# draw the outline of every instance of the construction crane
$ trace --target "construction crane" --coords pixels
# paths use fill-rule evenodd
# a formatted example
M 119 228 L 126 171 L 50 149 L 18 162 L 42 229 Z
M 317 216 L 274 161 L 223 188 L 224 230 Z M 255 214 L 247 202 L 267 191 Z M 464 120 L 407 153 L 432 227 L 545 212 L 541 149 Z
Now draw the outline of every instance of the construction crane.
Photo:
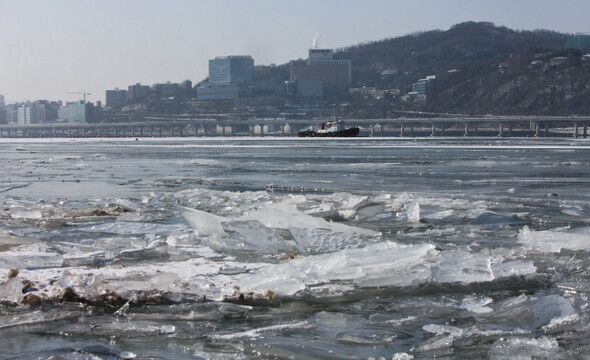
M 67 92 L 65 93 L 72 94 L 76 94 L 83 95 L 84 99 L 84 103 L 86 103 L 86 97 L 87 95 L 91 95 L 91 93 L 87 93 L 85 90 L 82 92 Z

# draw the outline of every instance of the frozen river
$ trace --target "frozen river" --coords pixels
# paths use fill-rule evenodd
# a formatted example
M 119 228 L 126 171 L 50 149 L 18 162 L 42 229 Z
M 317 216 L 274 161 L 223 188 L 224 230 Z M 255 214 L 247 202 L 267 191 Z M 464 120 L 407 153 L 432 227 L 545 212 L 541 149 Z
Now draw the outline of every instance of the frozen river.
M 389 139 L 182 138 L 160 139 L 2 140 L 0 148 L 0 359 L 235 359 L 258 358 L 331 359 L 530 358 L 567 359 L 590 355 L 590 140 L 465 138 Z

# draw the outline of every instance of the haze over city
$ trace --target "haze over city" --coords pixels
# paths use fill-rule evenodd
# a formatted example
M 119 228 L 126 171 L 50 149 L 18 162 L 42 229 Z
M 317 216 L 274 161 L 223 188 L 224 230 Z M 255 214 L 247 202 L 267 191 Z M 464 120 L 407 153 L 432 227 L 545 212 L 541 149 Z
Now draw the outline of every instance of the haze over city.
M 189 78 L 195 84 L 207 77 L 208 60 L 222 55 L 252 55 L 256 65 L 283 64 L 293 59 L 305 58 L 314 38 L 320 47 L 336 49 L 364 42 L 399 36 L 418 31 L 437 29 L 445 30 L 455 24 L 466 21 L 489 21 L 501 26 L 522 30 L 545 29 L 568 33 L 584 32 L 590 30 L 585 17 L 590 11 L 590 1 L 574 0 L 565 2 L 545 1 L 479 1 L 467 0 L 445 1 L 422 0 L 413 2 L 378 0 L 363 2 L 346 0 L 312 1 L 196 1 L 77 1 L 71 0 L 37 1 L 2 0 L 0 4 L 0 46 L 4 55 L 0 58 L 0 94 L 4 95 L 7 103 L 41 99 L 58 100 L 80 100 L 80 95 L 67 92 L 90 92 L 89 101 L 104 101 L 105 90 L 137 83 L 180 82 Z

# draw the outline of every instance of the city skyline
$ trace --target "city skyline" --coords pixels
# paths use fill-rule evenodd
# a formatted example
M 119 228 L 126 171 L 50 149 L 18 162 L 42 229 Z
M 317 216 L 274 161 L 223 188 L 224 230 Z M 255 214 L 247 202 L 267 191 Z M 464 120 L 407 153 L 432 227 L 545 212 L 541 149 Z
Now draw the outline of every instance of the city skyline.
M 52 2 L 4 0 L 0 4 L 0 47 L 4 55 L 0 58 L 0 94 L 4 95 L 6 104 L 41 99 L 70 101 L 81 100 L 81 96 L 70 92 L 89 92 L 88 101 L 105 101 L 105 91 L 138 83 L 150 85 L 158 83 L 179 82 L 188 79 L 197 84 L 208 76 L 208 61 L 218 56 L 235 55 L 251 55 L 256 65 L 283 64 L 291 60 L 307 57 L 307 50 L 318 40 L 318 47 L 335 49 L 412 33 L 437 29 L 445 30 L 458 23 L 469 21 L 486 21 L 518 30 L 546 29 L 566 33 L 590 32 L 584 17 L 590 10 L 590 2 L 574 0 L 563 3 L 547 1 L 442 1 L 419 0 L 410 4 L 400 1 L 372 0 L 365 2 L 342 0 L 284 2 L 264 0 L 242 2 L 230 0 L 212 1 L 145 1 L 133 0 L 122 2 L 109 0 L 93 3 L 86 1 L 62 0 Z

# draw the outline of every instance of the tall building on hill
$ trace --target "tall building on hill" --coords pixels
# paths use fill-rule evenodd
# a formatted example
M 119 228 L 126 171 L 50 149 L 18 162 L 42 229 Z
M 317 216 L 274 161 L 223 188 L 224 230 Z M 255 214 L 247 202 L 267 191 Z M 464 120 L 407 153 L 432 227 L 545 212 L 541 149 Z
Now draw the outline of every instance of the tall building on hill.
M 579 33 L 575 35 L 570 37 L 566 40 L 566 42 L 565 46 L 569 48 L 575 48 L 586 52 L 590 51 L 590 33 Z
M 128 86 L 128 94 L 127 92 L 128 101 L 139 100 L 147 98 L 150 94 L 150 87 L 146 85 L 141 85 L 140 83 L 136 83 L 138 84 Z
M 430 75 L 423 79 L 419 79 L 417 82 L 413 83 L 412 89 L 414 90 L 412 91 L 422 95 L 426 94 L 430 94 L 434 92 L 435 91 L 436 83 L 436 76 L 434 75 Z
M 296 82 L 296 95 L 304 97 L 319 97 L 329 93 L 342 93 L 347 91 L 351 84 L 351 61 L 347 59 L 339 59 L 337 60 L 333 58 L 333 50 L 329 49 L 310 49 L 308 60 L 304 63 L 299 63 L 295 62 L 291 63 L 290 80 Z
M 254 65 L 254 59 L 250 56 L 220 56 L 209 61 L 209 83 L 216 84 L 225 84 L 246 85 L 252 82 L 252 77 Z
M 116 108 L 122 106 L 126 104 L 128 100 L 128 91 L 117 88 L 113 89 L 115 90 L 106 90 L 106 107 Z
M 209 61 L 209 81 L 200 85 L 197 89 L 197 95 L 199 100 L 232 100 L 242 96 L 247 90 L 252 81 L 254 65 L 254 60 L 250 55 L 244 56 L 220 56 Z
M 3 95 L 1 93 L 0 96 L 0 108 L 4 108 L 5 104 L 5 99 Z

